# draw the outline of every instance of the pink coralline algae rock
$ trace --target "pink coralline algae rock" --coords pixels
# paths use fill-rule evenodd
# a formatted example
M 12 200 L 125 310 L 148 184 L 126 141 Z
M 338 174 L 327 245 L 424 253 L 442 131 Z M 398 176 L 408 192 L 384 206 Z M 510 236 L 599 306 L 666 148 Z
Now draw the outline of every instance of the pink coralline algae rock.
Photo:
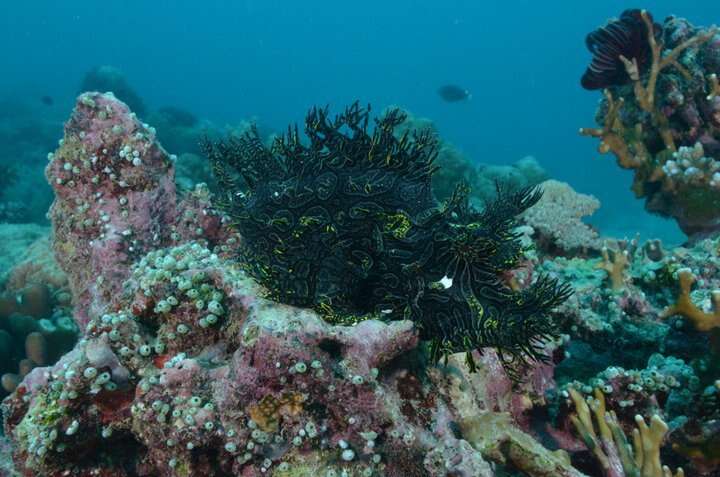
M 134 266 L 121 296 L 108 305 L 116 311 L 90 317 L 85 338 L 54 367 L 34 370 L 6 404 L 8 434 L 16 441 L 15 460 L 24 463 L 24 475 L 61 475 L 62 469 L 72 469 L 72 475 L 87 475 L 112 461 L 122 468 L 133 463 L 139 475 L 262 475 L 269 470 L 297 469 L 353 469 L 359 475 L 440 475 L 452 468 L 456 475 L 493 475 L 480 453 L 454 434 L 452 407 L 434 394 L 421 377 L 394 363 L 417 346 L 417 334 L 411 323 L 367 321 L 353 327 L 331 326 L 313 312 L 273 303 L 260 297 L 261 290 L 236 267 L 195 242 L 151 252 Z
M 528 370 L 530 377 L 522 389 L 523 398 L 516 397 L 495 353 L 485 354 L 483 373 L 470 377 L 453 356 L 448 366 L 424 367 L 416 330 L 410 321 L 363 321 L 352 327 L 332 325 L 312 311 L 279 304 L 264 298 L 264 292 L 225 251 L 238 237 L 224 234 L 203 190 L 178 203 L 172 183 L 172 165 L 149 128 L 137 122 L 124 105 L 109 95 L 85 94 L 80 99 L 66 130 L 65 141 L 47 169 L 58 195 L 52 214 L 58 260 L 68 270 L 83 336 L 72 351 L 51 367 L 34 369 L 3 403 L 5 433 L 12 442 L 14 461 L 21 476 L 73 477 L 96 476 L 278 476 L 426 477 L 439 476 L 493 477 L 495 472 L 485 457 L 522 469 L 530 476 L 581 476 L 560 455 L 547 451 L 517 424 L 551 384 L 551 365 Z
M 202 235 L 207 238 L 216 238 L 220 217 L 209 213 L 208 204 L 200 204 L 196 197 L 178 205 L 174 182 L 174 168 L 172 159 L 156 141 L 154 129 L 141 123 L 128 108 L 111 94 L 85 93 L 79 97 L 58 150 L 50 155 L 46 175 L 57 196 L 49 212 L 54 226 L 54 247 L 59 264 L 68 275 L 75 300 L 77 320 L 82 327 L 90 316 L 100 311 L 101 305 L 118 292 L 127 275 L 128 266 L 147 251 L 192 236 Z

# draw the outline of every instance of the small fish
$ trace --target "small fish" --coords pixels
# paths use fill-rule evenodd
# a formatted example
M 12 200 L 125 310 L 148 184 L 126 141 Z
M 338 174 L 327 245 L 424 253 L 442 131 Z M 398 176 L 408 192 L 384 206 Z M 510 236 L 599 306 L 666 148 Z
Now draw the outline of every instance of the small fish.
M 472 99 L 472 96 L 469 90 L 460 87 L 456 85 L 444 85 L 438 89 L 437 93 L 444 101 L 449 102 L 458 102 Z
M 40 99 L 42 103 L 43 104 L 47 106 L 52 106 L 54 103 L 54 101 L 52 97 L 45 95 L 46 96 L 42 96 Z

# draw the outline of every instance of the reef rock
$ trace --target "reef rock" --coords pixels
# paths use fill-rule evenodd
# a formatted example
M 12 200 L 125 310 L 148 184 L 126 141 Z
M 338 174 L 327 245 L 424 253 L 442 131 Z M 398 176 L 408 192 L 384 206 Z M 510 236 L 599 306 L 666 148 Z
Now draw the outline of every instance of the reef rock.
M 126 106 L 111 94 L 87 93 L 80 96 L 70 119 L 65 126 L 65 134 L 59 149 L 51 156 L 45 173 L 54 190 L 56 197 L 50 211 L 53 227 L 53 238 L 57 261 L 68 276 L 75 299 L 79 326 L 84 326 L 91 315 L 100 312 L 104 303 L 119 292 L 131 264 L 150 250 L 201 235 L 212 240 L 217 239 L 219 220 L 206 203 L 192 196 L 179 205 L 175 192 L 173 156 L 168 155 L 155 139 L 155 130 L 137 119 Z

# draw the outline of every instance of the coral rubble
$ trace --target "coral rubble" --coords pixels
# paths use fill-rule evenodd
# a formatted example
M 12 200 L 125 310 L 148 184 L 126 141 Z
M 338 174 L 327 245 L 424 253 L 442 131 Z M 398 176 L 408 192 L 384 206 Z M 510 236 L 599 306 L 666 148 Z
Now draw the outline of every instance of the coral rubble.
M 638 197 L 644 197 L 647 210 L 674 218 L 685 233 L 692 236 L 718 231 L 720 195 L 720 100 L 717 94 L 717 68 L 720 61 L 720 34 L 717 28 L 698 28 L 681 18 L 668 17 L 662 25 L 655 24 L 648 11 L 632 10 L 624 12 L 621 19 L 589 35 L 587 44 L 596 56 L 583 79 L 585 87 L 606 88 L 597 116 L 600 128 L 582 128 L 580 134 L 600 138 L 599 152 L 615 154 L 620 167 L 635 170 L 633 190 Z

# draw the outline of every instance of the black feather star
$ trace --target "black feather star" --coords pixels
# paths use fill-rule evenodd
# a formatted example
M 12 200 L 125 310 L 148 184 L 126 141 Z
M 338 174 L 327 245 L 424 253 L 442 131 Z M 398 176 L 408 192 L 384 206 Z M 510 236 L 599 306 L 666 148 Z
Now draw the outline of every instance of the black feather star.
M 606 25 L 588 34 L 586 38 L 586 46 L 593 56 L 591 63 L 582 77 L 581 82 L 584 89 L 593 90 L 628 84 L 632 79 L 626 68 L 626 62 L 635 62 L 637 66 L 637 71 L 640 76 L 646 71 L 651 60 L 651 51 L 648 39 L 648 28 L 642 16 L 643 12 L 638 9 L 628 9 L 623 12 L 619 19 L 612 20 Z M 654 23 L 653 28 L 655 35 L 659 38 L 662 33 L 662 27 Z M 653 20 L 649 12 L 644 12 L 651 24 Z
M 526 360 L 542 359 L 541 341 L 558 334 L 551 310 L 567 298 L 570 288 L 543 276 L 525 290 L 513 291 L 501 277 L 519 264 L 523 248 L 514 230 L 518 215 L 538 201 L 541 192 L 532 188 L 516 191 L 498 190 L 498 199 L 479 212 L 469 205 L 467 186 L 458 186 L 447 203 L 437 204 L 431 190 L 431 176 L 436 169 L 437 137 L 428 131 L 395 133 L 407 116 L 396 108 L 375 121 L 375 128 L 369 128 L 369 111 L 355 103 L 334 119 L 329 117 L 326 109 L 313 108 L 305 119 L 306 140 L 301 140 L 298 128 L 291 128 L 268 149 L 253 129 L 243 137 L 203 145 L 223 191 L 223 207 L 244 239 L 238 255 L 247 270 L 268 290 L 271 297 L 281 302 L 314 308 L 330 321 L 348 325 L 367 318 L 411 319 L 419 326 L 421 338 L 430 342 L 434 360 L 455 352 L 466 352 L 468 366 L 475 368 L 471 352 L 494 346 L 512 374 Z

